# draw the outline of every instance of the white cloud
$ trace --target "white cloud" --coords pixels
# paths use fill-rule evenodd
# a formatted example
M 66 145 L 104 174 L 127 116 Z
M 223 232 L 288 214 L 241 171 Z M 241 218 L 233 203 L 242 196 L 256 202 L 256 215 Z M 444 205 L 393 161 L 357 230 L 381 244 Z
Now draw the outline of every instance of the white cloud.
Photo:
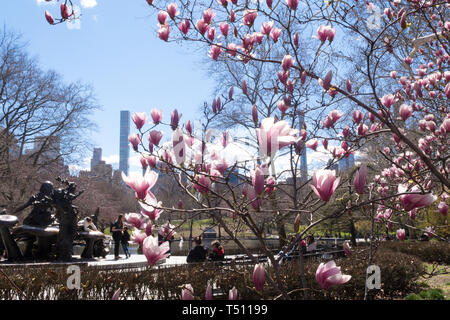
M 68 20 L 66 21 L 66 25 L 69 30 L 79 30 L 81 28 L 81 24 L 80 19 L 71 19 L 73 20 Z
M 87 8 L 91 8 L 97 6 L 97 1 L 95 0 L 81 0 L 81 2 L 80 3 L 82 7 Z
M 56 3 L 57 2 L 53 1 L 48 2 L 44 0 L 36 0 L 37 5 L 55 5 Z
M 102 160 L 106 162 L 104 163 L 111 164 L 118 164 L 119 162 L 119 155 L 117 154 L 112 154 L 114 155 L 105 156 L 107 157 L 102 157 Z

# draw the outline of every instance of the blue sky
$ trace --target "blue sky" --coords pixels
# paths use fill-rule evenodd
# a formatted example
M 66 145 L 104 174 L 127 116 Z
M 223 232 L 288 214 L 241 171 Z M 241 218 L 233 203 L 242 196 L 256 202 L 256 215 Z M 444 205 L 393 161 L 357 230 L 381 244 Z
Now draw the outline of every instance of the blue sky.
M 64 24 L 50 26 L 43 17 L 46 9 L 55 17 L 59 17 L 59 3 L 47 4 L 42 0 L 17 0 L 11 1 L 1 0 L 0 5 L 0 23 L 10 30 L 21 33 L 28 46 L 28 53 L 37 57 L 43 69 L 54 69 L 68 81 L 80 80 L 93 85 L 99 104 L 103 107 L 93 115 L 99 127 L 92 135 L 92 142 L 103 149 L 103 159 L 117 167 L 119 148 L 119 110 L 128 110 L 149 113 L 152 108 L 163 109 L 163 118 L 168 119 L 172 110 L 176 108 L 183 114 L 182 121 L 195 118 L 195 113 L 204 101 L 211 101 L 214 84 L 202 66 L 202 61 L 207 54 L 204 50 L 195 51 L 191 46 L 163 42 L 157 36 L 157 21 L 155 13 L 144 0 L 125 1 L 121 0 L 83 0 L 79 2 L 86 7 L 80 7 L 82 16 L 79 27 L 70 29 Z

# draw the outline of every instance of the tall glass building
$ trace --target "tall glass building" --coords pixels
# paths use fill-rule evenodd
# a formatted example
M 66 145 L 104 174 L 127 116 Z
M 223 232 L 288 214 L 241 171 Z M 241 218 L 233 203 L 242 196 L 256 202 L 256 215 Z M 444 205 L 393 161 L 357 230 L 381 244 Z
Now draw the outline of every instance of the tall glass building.
M 126 111 L 122 110 L 120 113 L 120 139 L 119 162 L 119 170 L 123 172 L 128 175 L 129 164 L 128 163 L 130 150 L 129 145 L 128 137 L 130 133 L 130 111 Z
M 305 145 L 303 142 L 300 157 L 300 162 L 301 182 L 305 182 L 308 178 L 307 158 Z M 299 124 L 299 133 L 303 126 L 305 121 L 304 118 L 304 112 L 300 110 L 299 112 L 298 110 Z

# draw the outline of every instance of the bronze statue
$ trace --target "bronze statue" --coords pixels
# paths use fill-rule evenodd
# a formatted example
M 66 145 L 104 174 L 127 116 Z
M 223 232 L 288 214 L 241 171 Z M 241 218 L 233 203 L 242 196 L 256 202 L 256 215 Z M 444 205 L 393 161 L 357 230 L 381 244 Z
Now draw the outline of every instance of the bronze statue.
M 14 214 L 18 212 L 23 210 L 32 205 L 33 208 L 29 215 L 24 219 L 23 224 L 32 226 L 43 227 L 48 226 L 54 223 L 55 219 L 51 212 L 53 192 L 53 185 L 50 181 L 46 181 L 41 185 L 39 193 L 31 197 L 28 202 L 23 205 L 15 210 Z
M 104 256 L 107 252 L 99 242 L 105 235 L 99 231 L 77 232 L 78 208 L 71 203 L 84 192 L 76 192 L 77 185 L 59 177 L 55 179 L 66 187 L 55 189 L 50 181 L 46 181 L 41 185 L 39 193 L 33 196 L 23 205 L 15 210 L 16 213 L 30 206 L 34 207 L 24 221 L 23 225 L 13 229 L 13 235 L 9 231 L 18 221 L 17 217 L 12 215 L 3 215 L 0 219 L 0 251 L 6 250 L 10 261 L 25 259 L 56 259 L 60 261 L 71 261 L 72 257 L 74 238 L 78 237 L 87 241 L 82 257 L 89 258 L 99 255 Z M 17 245 L 17 241 L 26 241 L 25 251 L 23 255 Z

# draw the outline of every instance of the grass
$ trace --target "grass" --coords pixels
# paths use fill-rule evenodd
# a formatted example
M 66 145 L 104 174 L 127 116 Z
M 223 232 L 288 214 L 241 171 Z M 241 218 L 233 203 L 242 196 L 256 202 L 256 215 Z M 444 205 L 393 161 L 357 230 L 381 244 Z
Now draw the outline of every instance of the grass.
M 411 300 L 450 300 L 450 274 L 448 274 L 449 269 L 449 265 L 435 265 L 428 263 L 424 263 L 426 273 L 433 272 L 433 276 L 424 280 L 417 281 L 420 287 L 425 289 L 416 294 L 411 294 L 404 299 Z

